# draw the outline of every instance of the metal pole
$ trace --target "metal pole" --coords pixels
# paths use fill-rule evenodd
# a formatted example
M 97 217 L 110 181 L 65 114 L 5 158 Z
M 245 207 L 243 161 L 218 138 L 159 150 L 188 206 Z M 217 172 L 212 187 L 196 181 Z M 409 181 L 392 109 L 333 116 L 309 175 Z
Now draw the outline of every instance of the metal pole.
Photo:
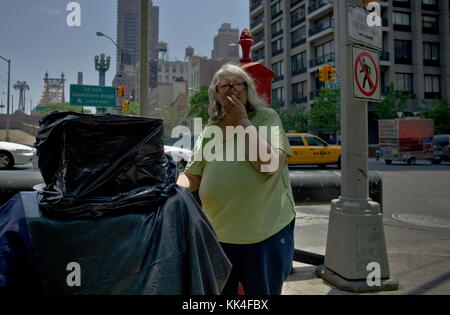
M 335 1 L 337 65 L 341 80 L 341 131 L 342 142 L 341 165 L 341 195 L 339 199 L 332 200 L 328 229 L 326 251 L 324 266 L 320 266 L 317 270 L 318 275 L 330 282 L 348 291 L 359 292 L 390 290 L 398 288 L 398 282 L 391 280 L 382 218 L 380 210 L 380 205 L 369 198 L 368 171 L 368 129 L 367 100 L 355 100 L 353 96 L 353 49 L 349 33 L 348 12 L 349 4 L 361 5 L 363 3 L 353 0 Z M 372 269 L 368 269 L 372 263 L 378 266 L 378 275 L 381 280 L 377 286 L 370 286 L 367 280 Z
M 8 142 L 10 141 L 9 133 L 10 129 L 10 70 L 11 60 L 9 59 L 7 60 L 8 64 L 8 76 L 7 99 L 7 111 L 6 130 L 6 134 L 5 141 Z
M 148 116 L 149 109 L 148 108 L 148 100 L 149 78 L 149 71 L 148 48 L 148 0 L 141 0 L 141 8 L 140 41 L 140 78 L 139 87 L 140 116 Z

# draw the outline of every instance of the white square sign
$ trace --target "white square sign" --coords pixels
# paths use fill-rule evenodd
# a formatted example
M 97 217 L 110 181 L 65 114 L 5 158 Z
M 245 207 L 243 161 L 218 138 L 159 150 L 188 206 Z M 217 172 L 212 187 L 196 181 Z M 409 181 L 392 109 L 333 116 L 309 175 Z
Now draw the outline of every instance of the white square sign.
M 353 82 L 353 95 L 355 99 L 370 101 L 380 101 L 381 97 L 380 80 L 379 54 L 378 52 L 359 47 L 353 46 L 352 49 L 353 60 L 352 64 Z

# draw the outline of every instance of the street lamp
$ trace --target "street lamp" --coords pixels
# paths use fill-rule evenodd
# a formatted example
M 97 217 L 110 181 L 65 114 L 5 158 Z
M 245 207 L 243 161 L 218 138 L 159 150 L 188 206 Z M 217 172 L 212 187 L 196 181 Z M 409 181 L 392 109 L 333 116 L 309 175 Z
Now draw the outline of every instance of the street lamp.
M 7 86 L 8 84 L 7 91 L 7 111 L 6 130 L 6 134 L 5 141 L 8 142 L 9 142 L 10 138 L 9 139 L 10 120 L 10 70 L 11 60 L 9 59 L 3 58 L 5 57 L 0 56 L 0 58 L 7 62 L 8 64 L 8 79 Z
M 105 37 L 109 39 L 117 48 L 120 52 L 120 57 L 119 64 L 121 65 L 123 63 L 123 59 L 124 55 L 123 50 L 119 46 L 112 38 L 105 34 L 101 32 L 96 32 L 96 35 L 99 37 Z

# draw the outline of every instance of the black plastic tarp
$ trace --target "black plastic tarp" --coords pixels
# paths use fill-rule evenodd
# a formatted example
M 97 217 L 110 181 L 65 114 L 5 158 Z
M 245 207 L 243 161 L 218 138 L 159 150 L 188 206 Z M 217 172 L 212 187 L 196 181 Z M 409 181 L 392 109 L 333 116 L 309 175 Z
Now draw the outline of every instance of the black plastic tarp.
M 208 220 L 191 193 L 177 186 L 174 194 L 163 204 L 148 212 L 129 213 L 116 216 L 104 216 L 94 220 L 81 219 L 64 221 L 47 218 L 40 212 L 37 202 L 37 192 L 21 192 L 0 208 L 0 288 L 14 289 L 20 292 L 30 292 L 31 287 L 37 294 L 39 286 L 46 294 L 142 294 L 165 295 L 210 295 L 220 293 L 228 277 L 231 266 L 219 244 Z M 74 269 L 68 269 L 69 263 L 78 263 L 80 272 L 80 286 L 70 286 Z
M 146 117 L 115 115 L 90 115 L 68 112 L 63 113 L 55 112 L 46 116 L 41 120 L 36 142 L 38 164 L 46 185 L 39 195 L 39 204 L 43 212 L 50 217 L 62 219 L 98 217 L 108 212 L 135 211 L 141 209 L 148 210 L 150 206 L 160 204 L 171 194 L 175 185 L 175 177 L 171 174 L 177 171 L 171 167 L 164 152 L 162 120 Z

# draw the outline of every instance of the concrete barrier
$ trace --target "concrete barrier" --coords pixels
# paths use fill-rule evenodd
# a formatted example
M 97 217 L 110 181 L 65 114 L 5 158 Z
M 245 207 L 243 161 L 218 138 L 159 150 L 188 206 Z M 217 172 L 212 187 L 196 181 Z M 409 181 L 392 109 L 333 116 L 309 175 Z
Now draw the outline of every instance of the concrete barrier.
M 341 171 L 310 171 L 290 170 L 290 180 L 293 192 L 294 199 L 297 204 L 306 204 L 310 203 L 323 204 L 330 204 L 332 200 L 338 198 L 341 194 Z M 383 194 L 382 189 L 382 173 L 378 171 L 369 171 L 369 197 L 374 201 L 380 204 L 381 210 L 383 201 L 382 198 Z

